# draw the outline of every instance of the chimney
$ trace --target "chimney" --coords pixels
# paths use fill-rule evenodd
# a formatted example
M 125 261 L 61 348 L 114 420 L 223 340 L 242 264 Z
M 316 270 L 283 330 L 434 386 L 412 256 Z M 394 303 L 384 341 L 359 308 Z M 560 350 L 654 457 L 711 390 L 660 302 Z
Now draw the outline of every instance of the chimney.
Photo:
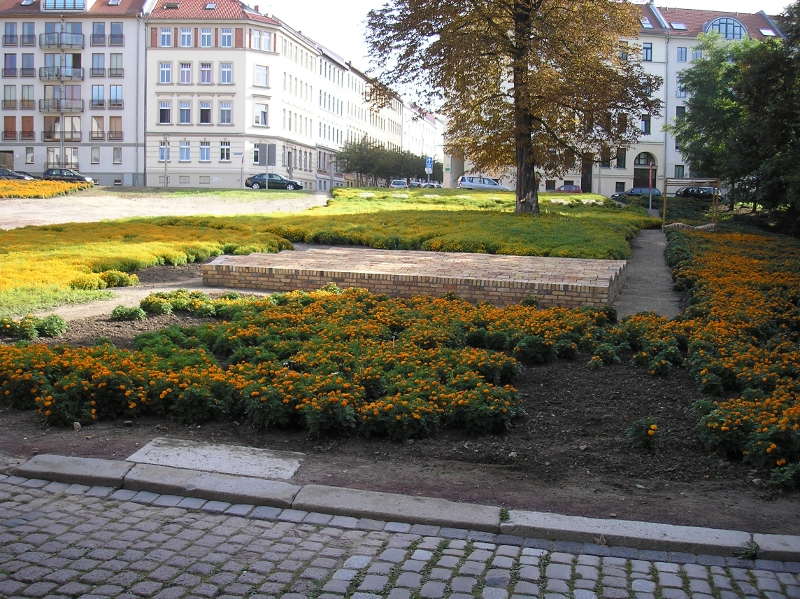
M 254 7 L 254 11 L 259 14 L 260 14 L 259 7 L 260 6 L 256 5 Z

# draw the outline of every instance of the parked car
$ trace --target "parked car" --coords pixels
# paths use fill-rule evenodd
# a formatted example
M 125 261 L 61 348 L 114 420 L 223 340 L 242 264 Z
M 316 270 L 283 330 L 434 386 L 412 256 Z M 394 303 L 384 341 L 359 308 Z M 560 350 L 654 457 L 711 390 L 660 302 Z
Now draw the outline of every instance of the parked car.
M 302 183 L 292 180 L 287 179 L 277 174 L 261 173 L 245 179 L 245 186 L 255 190 L 262 189 L 272 189 L 299 190 L 303 189 Z
M 399 180 L 392 180 L 389 186 L 390 189 L 406 189 L 409 187 L 405 180 L 397 179 Z
M 676 191 L 675 196 L 680 197 L 704 199 L 712 199 L 716 188 L 710 187 L 685 187 Z M 721 196 L 720 190 L 716 189 L 717 196 Z
M 429 188 L 442 188 L 442 185 L 439 183 L 429 182 L 424 185 L 424 187 Z
M 424 187 L 424 184 L 416 181 L 413 181 L 409 183 L 408 187 L 411 188 L 419 188 Z
M 610 199 L 628 199 L 640 196 L 649 196 L 650 192 L 650 188 L 646 187 L 635 187 L 625 191 L 612 194 Z M 652 193 L 654 197 L 662 195 L 659 189 L 654 187 L 652 189 Z
M 84 175 L 72 169 L 66 169 L 57 168 L 53 169 L 48 169 L 42 174 L 42 179 L 47 180 L 55 180 L 71 182 L 85 182 L 92 183 L 94 182 L 92 178 Z
M 581 187 L 577 185 L 563 185 L 555 190 L 555 192 L 566 193 L 581 193 Z
M 477 176 L 459 176 L 457 187 L 461 189 L 498 191 L 511 191 L 511 189 L 505 186 L 500 185 L 496 180 L 487 177 Z
M 10 169 L 0 168 L 0 179 L 7 179 L 28 180 L 32 180 L 35 178 L 25 173 L 18 172 Z
M 27 172 L 23 171 L 16 170 L 15 172 L 26 177 L 28 177 L 32 180 L 40 178 L 38 177 L 37 177 Z

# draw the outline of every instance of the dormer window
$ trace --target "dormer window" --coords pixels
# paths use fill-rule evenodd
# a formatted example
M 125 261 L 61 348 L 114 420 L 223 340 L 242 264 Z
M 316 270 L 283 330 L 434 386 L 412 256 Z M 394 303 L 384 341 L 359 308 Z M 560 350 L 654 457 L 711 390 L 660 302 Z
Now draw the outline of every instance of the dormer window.
M 641 17 L 640 20 L 642 27 L 648 29 L 653 29 L 653 26 L 651 22 L 648 17 Z
M 85 10 L 85 0 L 44 0 L 44 10 Z
M 718 32 L 724 39 L 731 40 L 741 40 L 747 33 L 746 29 L 740 22 L 735 19 L 727 17 L 728 18 L 720 18 L 713 21 L 706 27 L 706 32 Z

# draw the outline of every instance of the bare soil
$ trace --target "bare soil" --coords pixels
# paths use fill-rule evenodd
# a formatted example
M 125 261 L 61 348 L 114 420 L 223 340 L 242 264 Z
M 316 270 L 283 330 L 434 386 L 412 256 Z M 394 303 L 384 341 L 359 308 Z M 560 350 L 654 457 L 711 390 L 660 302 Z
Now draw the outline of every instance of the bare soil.
M 291 483 L 312 483 L 447 498 L 452 500 L 593 517 L 628 519 L 782 534 L 800 534 L 800 494 L 768 495 L 758 482 L 768 476 L 745 465 L 707 455 L 695 430 L 696 418 L 690 408 L 701 395 L 687 371 L 676 369 L 666 377 L 650 377 L 645 370 L 621 364 L 596 372 L 587 371 L 585 355 L 573 362 L 563 361 L 524 369 L 516 382 L 527 413 L 506 435 L 471 437 L 459 430 L 443 430 L 434 437 L 405 444 L 362 438 L 310 438 L 302 430 L 255 430 L 244 423 L 220 422 L 191 427 L 160 419 L 141 419 L 126 427 L 122 421 L 100 422 L 79 431 L 44 428 L 35 413 L 0 409 L 0 466 L 10 470 L 14 464 L 40 453 L 124 459 L 155 437 L 170 437 L 304 452 L 307 456 Z M 151 318 L 142 322 L 113 322 L 106 313 L 70 321 L 69 332 L 59 342 L 90 345 L 98 337 L 110 338 L 118 347 L 131 348 L 134 335 L 176 324 L 191 326 L 207 320 L 179 314 Z M 197 284 L 199 265 L 184 267 L 156 267 L 138 273 L 144 285 Z M 634 449 L 624 434 L 633 421 L 648 415 L 657 418 L 661 443 L 652 452 Z

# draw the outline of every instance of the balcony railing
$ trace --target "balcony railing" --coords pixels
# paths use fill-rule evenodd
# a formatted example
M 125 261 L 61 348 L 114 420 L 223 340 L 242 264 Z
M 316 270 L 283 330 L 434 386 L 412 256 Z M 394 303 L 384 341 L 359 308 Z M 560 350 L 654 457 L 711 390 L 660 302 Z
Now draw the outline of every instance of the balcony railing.
M 17 139 L 17 132 L 15 131 L 10 131 L 4 130 L 3 133 L 3 141 L 16 141 Z
M 5 66 L 2 70 L 2 77 L 5 78 L 16 78 L 18 75 L 18 69 L 16 68 L 5 68 Z
M 84 101 L 76 99 L 43 99 L 39 101 L 39 110 L 45 112 L 84 112 Z
M 45 33 L 39 35 L 39 44 L 41 48 L 50 48 L 54 47 L 63 48 L 85 48 L 85 42 L 84 33 L 75 33 L 59 32 L 57 33 Z
M 108 141 L 122 141 L 123 139 L 123 132 L 121 131 L 109 131 L 108 134 L 108 138 L 107 136 Z
M 106 69 L 104 68 L 96 68 L 92 67 L 90 71 L 90 76 L 94 78 L 102 78 L 106 76 Z
M 19 105 L 20 109 L 35 109 L 35 100 L 31 99 L 21 99 Z
M 90 104 L 90 108 L 93 109 L 104 109 L 105 107 L 105 100 L 103 99 L 92 99 Z
M 90 138 L 94 141 L 100 141 L 105 140 L 105 132 L 103 131 L 91 131 Z
M 19 36 L 15 34 L 9 35 L 3 35 L 3 46 L 17 46 L 19 42 Z
M 36 76 L 36 69 L 33 67 L 24 67 L 20 69 L 20 77 L 26 77 L 31 78 Z
M 64 141 L 67 142 L 78 142 L 82 141 L 82 132 L 66 131 L 43 131 L 41 135 L 41 141 L 46 142 Z
M 110 34 L 108 41 L 108 45 L 114 47 L 120 47 L 124 46 L 124 34 Z
M 35 46 L 36 42 L 36 36 L 32 34 L 24 34 L 20 36 L 20 46 Z
M 123 100 L 119 99 L 112 99 L 108 101 L 108 108 L 111 109 L 121 109 L 125 106 Z
M 35 132 L 33 131 L 20 131 L 19 134 L 19 140 L 22 141 L 31 141 L 35 140 Z
M 3 109 L 6 110 L 12 110 L 17 108 L 17 100 L 5 100 L 4 98 L 2 105 Z
M 66 168 L 78 171 L 80 171 L 77 159 L 75 160 L 66 159 L 62 160 L 46 160 L 45 165 L 45 169 L 62 168 Z
M 91 34 L 90 39 L 90 46 L 106 46 L 106 36 L 103 34 Z
M 76 67 L 39 67 L 39 78 L 42 80 L 84 80 L 84 69 Z
M 124 75 L 124 69 L 122 68 L 109 68 L 108 71 L 108 76 L 111 77 L 123 77 Z

